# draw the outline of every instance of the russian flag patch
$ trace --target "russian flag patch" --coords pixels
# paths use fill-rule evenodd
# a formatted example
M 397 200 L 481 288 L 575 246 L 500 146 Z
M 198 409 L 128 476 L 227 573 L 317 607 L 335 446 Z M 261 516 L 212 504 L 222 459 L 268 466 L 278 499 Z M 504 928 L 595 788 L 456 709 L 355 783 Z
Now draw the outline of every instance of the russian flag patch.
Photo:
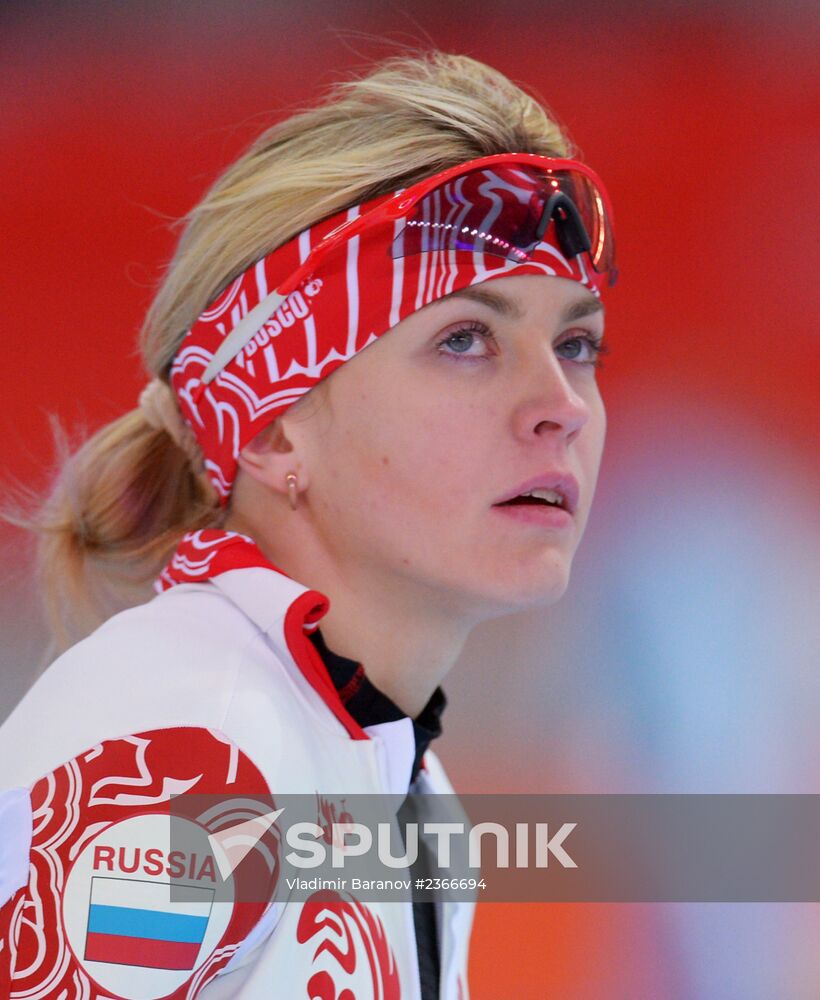
M 228 927 L 234 911 L 233 878 L 223 882 L 216 870 L 206 828 L 197 822 L 160 813 L 144 813 L 105 827 L 80 850 L 68 875 L 63 896 L 63 920 L 69 944 L 85 973 L 106 996 L 142 1000 L 173 996 L 210 959 Z
M 171 884 L 151 881 L 93 877 L 92 881 L 84 959 L 88 961 L 170 970 L 193 970 L 207 930 L 215 891 L 207 888 L 186 888 L 186 896 L 200 897 L 180 902 L 171 902 Z

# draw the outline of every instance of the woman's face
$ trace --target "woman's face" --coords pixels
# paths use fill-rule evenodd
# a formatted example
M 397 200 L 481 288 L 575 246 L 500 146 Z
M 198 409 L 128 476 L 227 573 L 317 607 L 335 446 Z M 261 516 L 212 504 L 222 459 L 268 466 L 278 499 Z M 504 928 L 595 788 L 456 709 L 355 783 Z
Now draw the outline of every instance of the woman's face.
M 350 580 L 366 575 L 386 586 L 416 584 L 446 608 L 479 619 L 558 599 L 567 587 L 571 563 L 589 514 L 605 437 L 605 411 L 596 379 L 595 346 L 604 333 L 600 302 L 578 282 L 545 276 L 511 276 L 493 280 L 437 300 L 406 319 L 327 378 L 319 405 L 292 423 L 284 416 L 286 431 L 296 443 L 310 483 L 304 498 L 325 553 Z M 557 486 L 570 513 L 532 498 L 509 504 L 501 503 L 526 491 Z

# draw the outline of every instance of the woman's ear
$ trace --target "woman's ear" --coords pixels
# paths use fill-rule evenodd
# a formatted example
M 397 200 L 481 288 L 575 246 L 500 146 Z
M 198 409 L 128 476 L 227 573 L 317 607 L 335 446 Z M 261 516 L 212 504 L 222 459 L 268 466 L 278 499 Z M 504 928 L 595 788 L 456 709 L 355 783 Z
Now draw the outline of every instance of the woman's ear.
M 238 457 L 239 468 L 256 481 L 261 483 L 278 493 L 288 495 L 287 475 L 292 472 L 297 476 L 298 488 L 301 492 L 307 485 L 307 478 L 302 464 L 298 459 L 293 445 L 287 437 L 282 419 L 277 417 L 273 422 L 265 427 L 243 448 Z

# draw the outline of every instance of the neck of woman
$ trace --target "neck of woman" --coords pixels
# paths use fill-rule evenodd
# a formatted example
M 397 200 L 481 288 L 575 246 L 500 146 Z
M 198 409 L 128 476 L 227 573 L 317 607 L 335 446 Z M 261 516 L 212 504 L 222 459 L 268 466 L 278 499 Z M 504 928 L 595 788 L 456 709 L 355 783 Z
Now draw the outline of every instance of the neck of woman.
M 362 561 L 348 559 L 341 566 L 308 535 L 267 529 L 234 514 L 227 519 L 224 528 L 249 535 L 272 563 L 300 583 L 329 597 L 330 609 L 319 624 L 328 649 L 362 664 L 369 681 L 411 718 L 416 718 L 456 661 L 475 622 L 438 588 L 424 585 L 411 576 L 402 576 L 388 568 L 379 571 Z

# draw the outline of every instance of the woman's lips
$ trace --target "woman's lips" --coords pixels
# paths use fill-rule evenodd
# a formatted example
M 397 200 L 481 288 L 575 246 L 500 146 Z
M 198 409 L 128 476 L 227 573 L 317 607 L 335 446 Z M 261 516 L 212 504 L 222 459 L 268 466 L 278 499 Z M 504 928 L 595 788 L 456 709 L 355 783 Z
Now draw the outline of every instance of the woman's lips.
M 521 483 L 494 502 L 494 507 L 515 499 L 523 494 L 538 490 L 556 490 L 563 498 L 562 507 L 571 515 L 575 513 L 579 500 L 579 484 L 573 475 L 567 471 L 556 469 L 551 469 Z
M 494 505 L 491 509 L 501 515 L 526 524 L 534 525 L 544 528 L 561 529 L 565 530 L 573 526 L 574 518 L 570 513 L 562 508 L 544 503 L 524 503 L 514 504 Z

